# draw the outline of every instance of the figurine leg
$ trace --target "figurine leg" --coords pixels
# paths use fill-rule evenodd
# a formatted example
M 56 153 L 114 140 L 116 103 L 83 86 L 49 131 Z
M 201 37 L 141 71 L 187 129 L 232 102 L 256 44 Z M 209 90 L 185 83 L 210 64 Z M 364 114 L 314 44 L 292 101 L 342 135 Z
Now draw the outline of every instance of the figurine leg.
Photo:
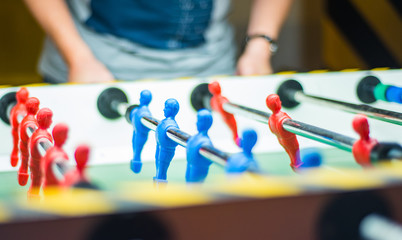
M 208 174 L 209 168 L 201 167 L 197 167 L 193 165 L 187 165 L 186 176 L 186 182 L 189 183 L 203 183 Z
M 224 120 L 230 129 L 232 133 L 233 139 L 237 146 L 240 146 L 240 140 L 238 136 L 237 128 L 237 124 L 235 119 L 233 115 L 231 114 L 229 114 L 224 116 Z
M 18 171 L 18 181 L 21 186 L 25 186 L 27 184 L 29 176 L 28 171 L 28 160 L 29 156 L 25 155 L 21 155 L 21 163 L 20 167 Z
M 279 141 L 282 146 L 283 146 L 291 161 L 291 163 L 290 165 L 292 168 L 294 170 L 300 167 L 302 164 L 300 157 L 299 149 L 299 145 L 297 140 L 295 136 L 293 140 L 293 138 L 289 138 L 285 140 L 282 139 Z
M 142 167 L 141 154 L 144 146 L 148 138 L 148 133 L 144 134 L 145 133 L 138 133 L 138 132 L 135 134 L 133 134 L 133 149 L 134 157 L 132 161 L 131 162 L 131 169 L 134 173 L 138 173 L 141 171 Z
M 173 150 L 169 149 L 169 150 L 164 149 L 160 149 L 159 153 L 159 157 L 157 160 L 157 164 L 158 168 L 157 169 L 157 173 L 154 179 L 157 181 L 163 180 L 166 181 L 167 177 L 167 171 L 171 161 L 172 160 L 175 153 L 174 148 Z
M 40 195 L 40 188 L 42 184 L 42 178 L 39 166 L 32 166 L 31 164 L 31 181 L 32 179 L 31 185 L 28 191 L 28 198 L 38 198 Z M 31 159 L 31 161 L 33 160 L 35 159 Z
M 13 147 L 12 152 L 10 158 L 11 165 L 14 167 L 17 166 L 18 162 L 18 154 L 19 150 L 18 146 L 19 142 L 18 128 L 14 128 L 14 126 L 12 130 L 13 142 Z
M 28 171 L 28 167 L 29 153 L 26 146 L 21 142 L 20 141 L 21 158 L 21 163 L 20 167 L 18 171 L 18 181 L 21 186 L 25 186 L 27 184 L 29 176 Z

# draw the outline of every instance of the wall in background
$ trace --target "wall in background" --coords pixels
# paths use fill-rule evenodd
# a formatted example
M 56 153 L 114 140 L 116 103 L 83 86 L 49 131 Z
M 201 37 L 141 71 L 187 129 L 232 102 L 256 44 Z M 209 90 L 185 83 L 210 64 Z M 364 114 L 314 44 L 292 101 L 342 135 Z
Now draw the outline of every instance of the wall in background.
M 0 38 L 0 85 L 5 84 L 22 84 L 26 83 L 39 82 L 40 78 L 36 71 L 36 65 L 41 47 L 43 37 L 43 33 L 24 5 L 23 1 L 7 0 L 1 0 L 0 5 L 0 27 L 1 31 Z
M 402 68 L 402 0 L 326 0 L 322 22 L 323 40 L 323 58 L 328 68 L 336 70 L 351 67 L 363 69 L 369 69 L 381 67 Z
M 272 61 L 273 68 L 275 72 L 292 70 L 293 71 L 304 71 L 325 68 L 322 59 L 321 49 L 322 43 L 321 22 L 324 4 L 322 0 L 296 0 L 293 4 L 288 17 L 283 27 L 278 40 L 279 45 L 279 49 Z M 233 9 L 230 18 L 236 29 L 236 39 L 240 50 L 246 33 L 251 1 L 237 0 L 233 0 Z

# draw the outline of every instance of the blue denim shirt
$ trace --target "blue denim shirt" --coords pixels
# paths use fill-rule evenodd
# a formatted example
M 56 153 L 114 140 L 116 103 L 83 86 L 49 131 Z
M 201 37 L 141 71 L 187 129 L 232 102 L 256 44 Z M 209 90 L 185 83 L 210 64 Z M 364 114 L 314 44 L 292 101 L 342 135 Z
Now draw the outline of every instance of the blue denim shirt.
M 213 0 L 93 0 L 90 2 L 91 14 L 86 21 L 86 25 L 98 32 L 114 35 L 148 47 L 160 49 L 178 49 L 199 46 L 205 42 L 204 34 L 210 21 L 213 4 Z

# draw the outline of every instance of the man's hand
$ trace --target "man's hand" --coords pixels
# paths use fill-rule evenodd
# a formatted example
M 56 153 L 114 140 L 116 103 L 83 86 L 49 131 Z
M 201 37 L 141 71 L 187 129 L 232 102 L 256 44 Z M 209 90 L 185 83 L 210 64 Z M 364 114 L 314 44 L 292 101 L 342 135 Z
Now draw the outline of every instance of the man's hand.
M 270 43 L 262 38 L 257 38 L 249 41 L 246 47 L 244 52 L 239 59 L 237 65 L 237 75 L 264 75 L 271 74 L 272 70 L 270 61 L 271 53 L 269 48 Z
M 274 40 L 278 40 L 279 32 L 292 4 L 293 0 L 253 0 L 251 8 L 250 17 L 247 33 L 250 36 L 258 34 L 262 34 L 268 36 Z M 242 56 L 239 58 L 237 66 L 237 75 L 260 75 L 271 74 L 273 70 L 272 70 L 270 58 L 271 58 L 270 44 L 265 38 L 254 38 L 249 40 Z
M 83 59 L 75 63 L 74 63 L 69 66 L 69 72 L 68 81 L 71 82 L 89 83 L 104 82 L 110 82 L 114 80 L 114 78 L 110 71 L 99 61 L 95 58 L 90 58 L 86 59 Z
M 114 77 L 106 67 L 100 62 L 96 58 L 89 47 L 79 34 L 76 28 L 73 20 L 68 8 L 65 0 L 25 0 L 25 2 L 35 18 L 48 35 L 50 36 L 68 65 L 69 72 L 68 81 L 73 82 L 91 83 L 96 82 L 108 82 L 113 81 Z

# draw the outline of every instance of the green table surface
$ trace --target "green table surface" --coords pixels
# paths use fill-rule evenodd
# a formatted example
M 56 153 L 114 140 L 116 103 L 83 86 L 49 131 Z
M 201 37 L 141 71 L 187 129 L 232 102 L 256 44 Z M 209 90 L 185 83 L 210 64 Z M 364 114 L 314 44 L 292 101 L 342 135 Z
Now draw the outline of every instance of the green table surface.
M 144 162 L 141 173 L 135 175 L 129 168 L 129 162 L 125 163 L 87 166 L 87 174 L 89 179 L 105 191 L 113 191 L 122 183 L 141 181 L 148 181 L 152 182 L 152 179 L 155 174 L 155 165 L 153 161 Z M 262 170 L 269 175 L 276 176 L 290 176 L 295 174 L 289 166 L 289 159 L 284 152 L 271 152 L 269 153 L 263 153 L 255 155 Z M 22 197 L 28 190 L 30 182 L 25 186 L 19 186 L 17 179 L 17 171 L 0 172 L 1 185 L 0 183 L 0 201 L 5 199 L 10 200 L 14 198 Z M 331 149 L 320 150 L 323 157 L 323 165 L 338 168 L 360 168 L 355 162 L 351 153 L 336 149 Z M 178 182 L 183 184 L 185 181 L 186 161 L 183 159 L 173 159 L 168 170 L 168 181 L 172 183 Z M 224 168 L 216 164 L 212 164 L 207 178 L 204 184 L 213 184 L 216 177 L 224 175 Z

